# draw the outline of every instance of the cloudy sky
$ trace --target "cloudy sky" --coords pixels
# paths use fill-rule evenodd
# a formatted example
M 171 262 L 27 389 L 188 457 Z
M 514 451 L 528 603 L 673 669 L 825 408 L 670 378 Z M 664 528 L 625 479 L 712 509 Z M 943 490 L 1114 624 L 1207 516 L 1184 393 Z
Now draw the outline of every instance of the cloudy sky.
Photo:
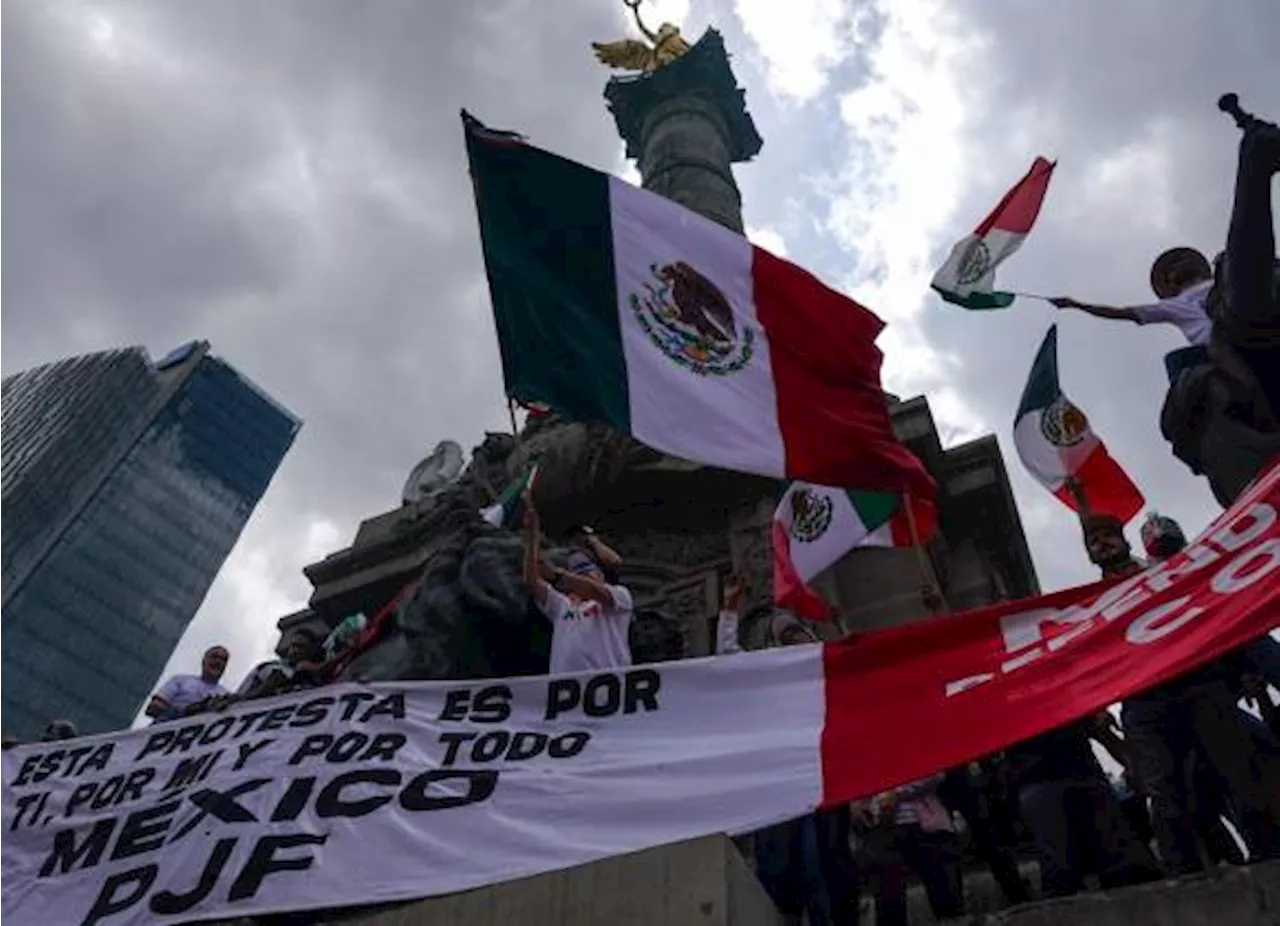
M 3 16 L 3 369 L 6 374 L 67 354 L 142 343 L 155 355 L 198 336 L 306 420 L 299 439 L 170 664 L 187 672 L 205 644 L 230 642 L 234 680 L 274 644 L 274 620 L 303 603 L 310 591 L 300 567 L 350 542 L 360 519 L 394 506 L 408 468 L 442 437 L 470 446 L 507 420 L 458 120 L 460 107 L 574 159 L 632 177 L 601 95 L 606 75 L 587 44 L 630 34 L 621 4 L 602 0 L 356 3 L 345 0 L 169 0 L 154 3 L 8 0 Z M 1033 352 L 1056 312 L 1038 301 L 981 316 L 942 306 L 926 290 L 933 267 L 1039 153 L 1060 161 L 1037 232 L 1002 275 L 1003 286 L 1121 303 L 1145 300 L 1150 258 L 1173 243 L 1217 249 L 1224 236 L 1236 130 L 1212 108 L 1219 93 L 1235 89 L 1254 111 L 1280 117 L 1280 5 L 1272 0 L 1076 0 L 1068 5 L 999 0 L 663 0 L 649 20 L 675 20 L 694 38 L 710 23 L 722 29 L 765 145 L 757 161 L 738 170 L 750 234 L 859 298 L 886 318 L 886 386 L 901 395 L 927 394 L 949 444 L 994 430 L 1002 443 L 1043 586 L 1057 588 L 1091 579 L 1072 517 L 1024 474 L 1013 454 L 1009 428 Z M 1141 328 L 1063 313 L 1059 334 L 1063 383 L 1155 506 L 1196 532 L 1217 509 L 1206 488 L 1172 459 L 1158 432 L 1163 353 L 1181 345 L 1175 329 Z

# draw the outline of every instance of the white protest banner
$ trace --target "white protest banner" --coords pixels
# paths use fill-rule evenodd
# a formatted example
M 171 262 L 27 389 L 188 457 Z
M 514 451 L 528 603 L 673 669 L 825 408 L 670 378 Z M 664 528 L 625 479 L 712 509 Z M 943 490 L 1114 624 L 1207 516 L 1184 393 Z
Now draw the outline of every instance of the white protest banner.
M 797 647 L 581 675 L 480 681 L 335 686 L 131 732 L 19 747 L 3 753 L 3 916 L 7 925 L 172 923 L 407 899 L 469 889 L 716 832 L 742 833 L 943 770 L 1071 721 L 1239 648 L 1280 624 L 1280 462 L 1184 551 L 1132 577 L 869 634 L 846 644 Z
M 819 733 L 822 725 L 821 649 L 807 648 L 577 676 L 460 683 L 344 685 L 304 694 L 243 703 L 234 709 L 126 733 L 15 748 L 3 754 L 3 917 L 6 925 L 171 923 L 421 897 L 507 880 L 713 832 L 747 830 L 802 814 L 820 801 Z

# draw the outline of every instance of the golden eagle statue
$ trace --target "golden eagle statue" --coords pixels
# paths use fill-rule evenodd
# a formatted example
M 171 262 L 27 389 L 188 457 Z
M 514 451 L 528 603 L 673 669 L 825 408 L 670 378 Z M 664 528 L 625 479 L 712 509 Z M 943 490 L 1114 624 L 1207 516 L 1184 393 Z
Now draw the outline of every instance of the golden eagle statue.
M 638 71 L 650 72 L 670 63 L 686 53 L 691 45 L 681 36 L 679 28 L 669 23 L 662 23 L 655 34 L 644 25 L 638 10 L 640 0 L 623 0 L 624 4 L 632 10 L 637 26 L 653 47 L 633 38 L 604 43 L 591 43 L 598 60 L 609 67 Z

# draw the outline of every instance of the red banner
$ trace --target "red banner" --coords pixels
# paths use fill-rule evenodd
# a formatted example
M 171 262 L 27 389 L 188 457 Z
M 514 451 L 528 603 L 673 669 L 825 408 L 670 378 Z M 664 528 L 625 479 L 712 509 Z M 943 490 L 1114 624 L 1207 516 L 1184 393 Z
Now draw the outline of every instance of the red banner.
M 1084 716 L 1201 666 L 1280 626 L 1280 464 L 1280 459 L 1185 551 L 1128 579 L 1097 584 L 896 628 L 825 648 L 827 720 L 822 737 L 824 803 L 834 804 L 870 794 L 972 760 Z

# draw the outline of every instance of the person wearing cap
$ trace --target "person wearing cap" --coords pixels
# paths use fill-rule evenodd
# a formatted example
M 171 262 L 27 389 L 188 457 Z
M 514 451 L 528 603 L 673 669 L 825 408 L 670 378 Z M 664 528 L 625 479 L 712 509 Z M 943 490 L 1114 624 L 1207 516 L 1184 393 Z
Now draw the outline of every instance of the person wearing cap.
M 229 692 L 219 683 L 229 661 L 229 652 L 225 646 L 216 645 L 207 649 L 203 656 L 200 675 L 179 674 L 171 677 L 154 693 L 145 708 L 145 714 L 157 723 L 182 717 L 192 712 L 202 703 L 217 698 L 229 697 Z
M 564 569 L 545 562 L 540 550 L 540 519 L 527 489 L 524 496 L 524 577 L 534 603 L 552 624 L 553 632 L 550 659 L 551 674 L 587 671 L 629 666 L 632 662 L 629 633 L 634 611 L 633 596 L 625 586 L 608 583 L 599 564 L 583 552 L 570 553 Z
M 1130 321 L 1139 324 L 1167 323 L 1177 326 L 1190 345 L 1200 347 L 1208 345 L 1212 328 L 1212 322 L 1207 309 L 1207 299 L 1213 283 L 1213 270 L 1207 258 L 1198 250 L 1187 247 L 1177 247 L 1164 252 L 1153 263 L 1150 273 L 1150 284 L 1157 298 L 1157 302 L 1123 307 L 1107 306 L 1081 302 L 1071 297 L 1059 297 L 1049 301 L 1060 309 L 1076 309 L 1099 318 Z

